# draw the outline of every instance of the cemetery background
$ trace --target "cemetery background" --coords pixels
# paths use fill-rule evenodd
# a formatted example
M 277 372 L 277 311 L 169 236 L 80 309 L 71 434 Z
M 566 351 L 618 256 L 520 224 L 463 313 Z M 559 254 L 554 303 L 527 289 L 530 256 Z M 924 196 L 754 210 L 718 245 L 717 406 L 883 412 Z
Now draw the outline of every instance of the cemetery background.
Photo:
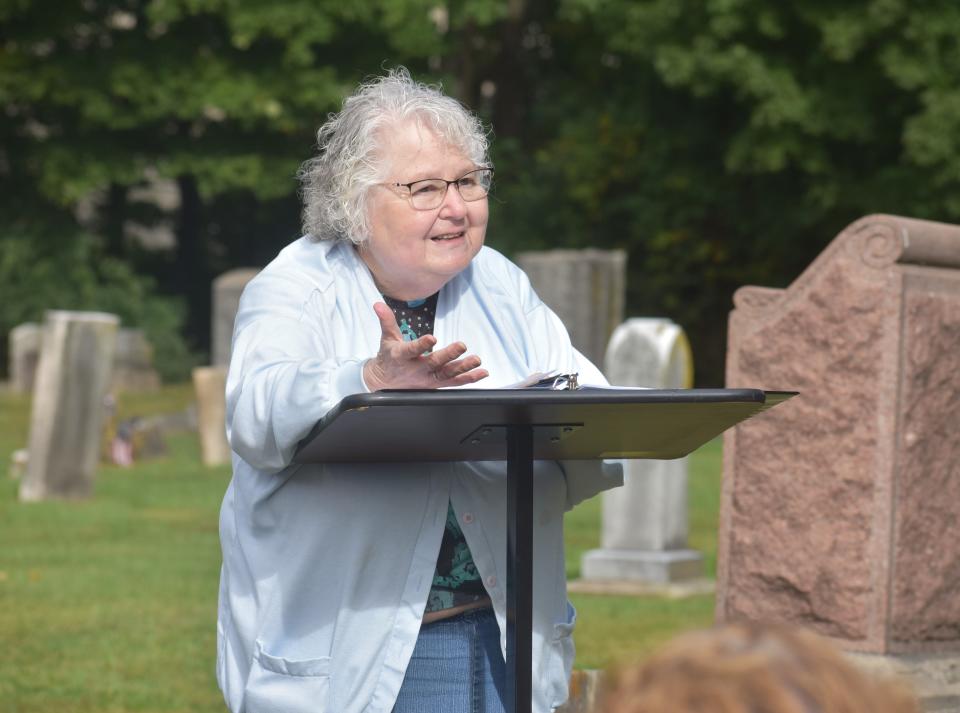
M 167 386 L 158 393 L 121 396 L 118 415 L 176 414 L 190 401 L 192 367 L 218 362 L 211 321 L 211 281 L 229 270 L 262 265 L 299 233 L 294 173 L 310 150 L 316 125 L 358 81 L 383 66 L 404 63 L 421 79 L 438 79 L 492 123 L 497 180 L 489 243 L 513 256 L 544 248 L 611 248 L 626 259 L 626 314 L 671 318 L 686 329 L 696 358 L 698 386 L 722 385 L 726 322 L 734 290 L 747 283 L 780 288 L 798 275 L 842 228 L 862 215 L 879 211 L 960 223 L 960 12 L 952 0 L 933 0 L 920 9 L 903 0 L 856 0 L 839 9 L 799 2 L 690 0 L 563 0 L 556 2 L 474 0 L 469 4 L 376 0 L 307 9 L 293 0 L 229 7 L 203 0 L 189 3 L 64 4 L 58 13 L 34 1 L 0 8 L 0 217 L 0 333 L 42 317 L 47 308 L 95 310 L 119 315 L 123 327 L 143 327 L 155 349 L 155 363 Z M 20 710 L 220 710 L 212 676 L 213 614 L 217 568 L 216 511 L 228 476 L 224 468 L 202 469 L 195 434 L 171 433 L 165 458 L 100 469 L 93 499 L 80 503 L 17 504 L 12 480 L 0 501 L 0 640 L 15 643 L 0 652 L 0 700 Z M 601 666 L 639 653 L 674 631 L 713 620 L 713 596 L 678 599 L 574 596 L 584 614 L 578 634 L 579 666 Z M 689 546 L 704 555 L 704 573 L 715 575 L 720 453 L 716 442 L 693 459 Z M 28 398 L 0 392 L 0 464 L 26 443 Z M 598 500 L 590 502 L 569 518 L 568 571 L 578 573 L 581 554 L 600 545 Z M 7 339 L 0 339 L 0 373 L 5 372 Z

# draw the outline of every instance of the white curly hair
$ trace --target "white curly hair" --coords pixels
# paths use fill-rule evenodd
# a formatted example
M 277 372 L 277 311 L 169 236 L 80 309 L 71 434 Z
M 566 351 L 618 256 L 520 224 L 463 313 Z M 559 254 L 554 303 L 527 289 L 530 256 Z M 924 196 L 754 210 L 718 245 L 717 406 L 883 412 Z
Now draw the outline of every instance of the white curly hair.
M 429 85 L 413 80 L 405 67 L 397 67 L 386 74 L 361 84 L 355 92 L 344 100 L 341 112 L 330 115 L 318 131 L 318 154 L 303 164 L 297 175 L 301 183 L 303 232 L 313 241 L 340 239 L 360 244 L 368 238 L 367 196 L 371 187 L 385 180 L 377 153 L 382 129 L 412 119 L 434 132 L 440 139 L 459 150 L 478 166 L 489 166 L 487 131 L 478 118 L 458 101 L 443 94 L 439 85 Z

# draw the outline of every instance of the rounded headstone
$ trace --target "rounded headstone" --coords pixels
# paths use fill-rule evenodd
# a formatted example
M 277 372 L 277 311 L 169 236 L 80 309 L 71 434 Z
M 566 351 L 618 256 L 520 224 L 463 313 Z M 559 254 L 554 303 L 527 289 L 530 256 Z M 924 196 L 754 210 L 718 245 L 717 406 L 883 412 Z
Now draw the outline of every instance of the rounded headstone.
M 628 460 L 624 462 L 624 486 L 603 492 L 602 549 L 587 551 L 582 562 L 583 577 L 587 580 L 616 580 L 663 584 L 698 577 L 702 571 L 702 555 L 687 548 L 687 458 L 671 460 Z M 670 389 L 691 387 L 693 379 L 693 366 L 689 343 L 682 328 L 666 318 L 633 318 L 616 327 L 606 351 L 604 371 L 611 384 L 617 386 Z
M 688 339 L 680 326 L 666 318 L 631 318 L 615 329 L 608 346 L 604 366 L 605 374 L 612 385 L 637 386 L 653 388 L 691 388 L 693 384 L 693 361 Z

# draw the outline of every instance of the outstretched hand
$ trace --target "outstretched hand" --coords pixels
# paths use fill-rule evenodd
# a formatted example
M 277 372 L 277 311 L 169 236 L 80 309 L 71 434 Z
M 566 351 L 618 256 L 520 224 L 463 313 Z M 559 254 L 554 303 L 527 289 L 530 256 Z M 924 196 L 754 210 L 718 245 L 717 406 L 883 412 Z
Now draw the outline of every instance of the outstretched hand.
M 392 310 L 383 302 L 374 303 L 374 310 L 380 322 L 382 333 L 378 354 L 363 365 L 363 377 L 370 391 L 386 389 L 426 389 L 459 386 L 476 382 L 488 376 L 488 371 L 479 368 L 481 361 L 478 356 L 472 355 L 461 358 L 467 349 L 465 344 L 457 342 L 429 353 L 438 340 L 432 335 L 424 335 L 412 341 L 404 341 Z

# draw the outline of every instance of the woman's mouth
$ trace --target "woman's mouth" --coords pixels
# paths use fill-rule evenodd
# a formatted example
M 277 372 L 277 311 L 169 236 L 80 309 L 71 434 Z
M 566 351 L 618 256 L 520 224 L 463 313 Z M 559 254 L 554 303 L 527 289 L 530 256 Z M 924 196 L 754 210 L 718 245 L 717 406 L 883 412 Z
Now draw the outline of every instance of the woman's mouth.
M 464 236 L 464 231 L 459 231 L 459 232 L 440 234 L 442 235 L 432 236 L 430 239 L 433 241 L 447 241 L 456 239 Z

